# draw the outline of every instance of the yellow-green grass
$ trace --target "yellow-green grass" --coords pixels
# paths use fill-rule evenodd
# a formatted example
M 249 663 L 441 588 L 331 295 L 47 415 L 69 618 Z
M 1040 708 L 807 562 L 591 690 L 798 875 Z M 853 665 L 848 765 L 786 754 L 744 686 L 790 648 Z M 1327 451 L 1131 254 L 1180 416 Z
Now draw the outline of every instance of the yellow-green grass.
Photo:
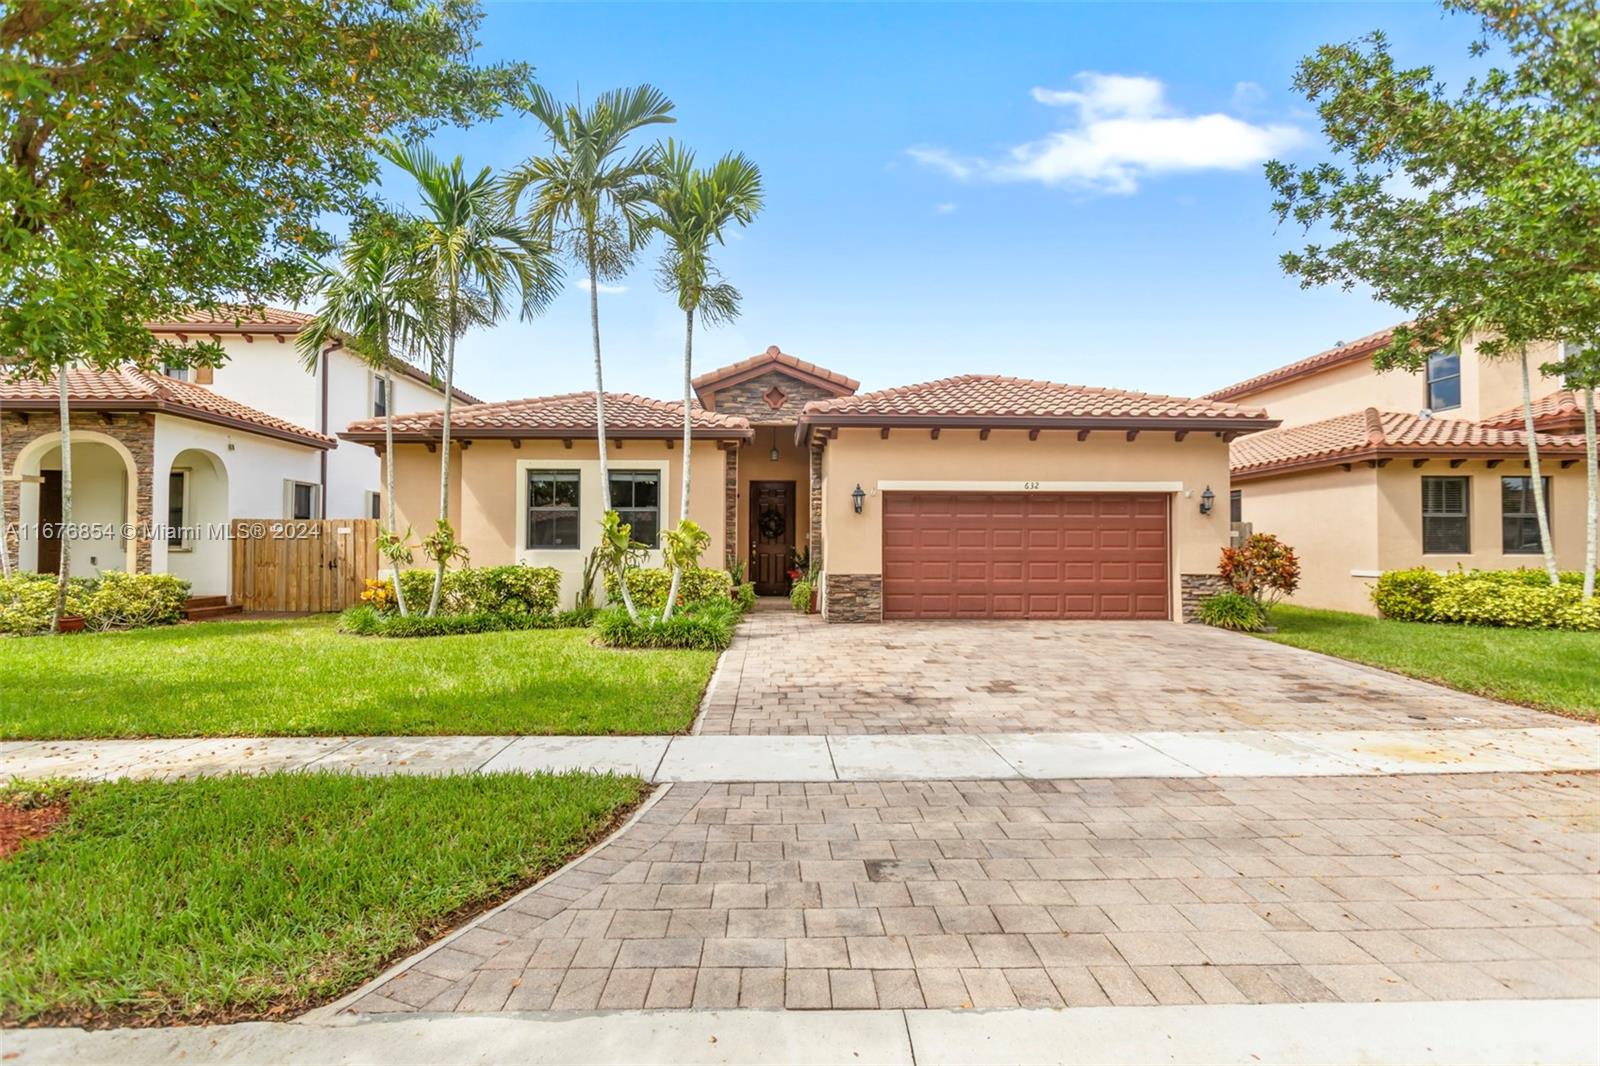
M 177 783 L 127 781 L 67 786 L 68 818 L 52 832 L 0 863 L 0 1021 L 6 1023 L 137 1024 L 282 1016 L 337 998 L 477 910 L 557 868 L 604 834 L 645 792 L 635 778 L 582 774 L 363 777 L 311 773 L 203 779 Z
M 715 663 L 714 651 L 620 650 L 596 646 L 588 629 L 514 631 L 409 639 L 359 637 L 338 633 L 331 616 L 280 621 L 215 622 L 118 633 L 0 638 L 0 739 L 281 735 L 672 734 L 688 728 Z
M 1600 717 L 1600 633 L 1479 627 L 1394 621 L 1357 614 L 1280 605 L 1273 610 L 1271 622 L 1279 629 L 1263 638 L 1367 664 L 1471 693 L 1576 716 Z

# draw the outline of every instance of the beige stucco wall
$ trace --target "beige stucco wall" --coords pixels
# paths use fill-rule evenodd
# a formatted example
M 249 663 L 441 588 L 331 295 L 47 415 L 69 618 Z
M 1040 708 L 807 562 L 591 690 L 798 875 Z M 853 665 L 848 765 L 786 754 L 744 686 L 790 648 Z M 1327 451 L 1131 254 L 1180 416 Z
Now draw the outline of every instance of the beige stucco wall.
M 935 441 L 926 429 L 896 429 L 884 440 L 877 429 L 845 429 L 826 445 L 823 463 L 823 520 L 826 571 L 839 574 L 882 574 L 882 483 L 896 481 L 949 482 L 949 488 L 971 491 L 1016 491 L 1032 481 L 1040 483 L 1039 491 L 1165 491 L 1153 485 L 1176 486 L 1172 512 L 1172 618 L 1181 618 L 1180 573 L 1215 573 L 1219 554 L 1228 541 L 1228 448 L 1213 432 L 1194 432 L 1178 443 L 1171 432 L 1144 431 L 1131 443 L 1121 431 L 1096 432 L 1080 443 L 1074 431 L 1045 431 L 1033 442 L 1024 430 L 995 430 L 985 442 L 975 430 L 943 430 Z M 1199 496 L 1208 485 L 1216 495 L 1216 505 L 1210 515 L 1199 514 Z M 856 516 L 849 496 L 858 482 L 867 494 L 863 513 Z
M 1367 358 L 1306 377 L 1270 386 L 1233 399 L 1229 402 L 1264 407 L 1287 427 L 1359 411 L 1367 407 L 1413 414 L 1428 405 L 1425 375 L 1399 369 L 1378 373 Z M 1492 416 L 1521 403 L 1520 367 L 1516 359 L 1488 361 L 1476 357 L 1476 340 L 1470 340 L 1463 346 L 1461 407 L 1435 412 L 1443 417 L 1477 420 Z M 1559 358 L 1553 344 L 1530 349 L 1529 359 L 1533 374 L 1532 388 L 1535 399 L 1559 387 L 1559 382 L 1538 372 L 1539 364 Z
M 1299 605 L 1370 613 L 1369 592 L 1379 561 L 1377 470 L 1361 464 L 1348 472 L 1336 467 L 1234 484 L 1242 494 L 1241 517 L 1255 533 L 1273 533 L 1293 548 L 1301 563 L 1301 587 L 1288 601 Z
M 577 600 L 584 558 L 595 544 L 601 514 L 597 442 L 576 439 L 569 450 L 558 440 L 525 440 L 519 449 L 506 440 L 476 440 L 464 452 L 456 446 L 452 473 L 451 518 L 471 554 L 471 565 L 488 566 L 519 563 L 555 567 L 563 573 L 562 604 L 569 607 Z M 526 550 L 526 475 L 528 469 L 567 469 L 580 473 L 580 546 L 569 550 Z M 396 497 L 400 528 L 410 525 L 419 537 L 431 530 L 437 514 L 438 454 L 417 443 L 397 446 Z M 725 551 L 723 524 L 723 455 L 713 440 L 693 443 L 690 517 L 711 534 L 711 544 L 702 557 L 703 566 L 720 567 Z M 668 529 L 677 522 L 682 476 L 682 446 L 667 447 L 665 441 L 628 440 L 607 450 L 611 470 L 655 470 L 663 474 L 661 529 Z M 645 565 L 661 565 L 658 551 L 650 553 Z
M 1511 569 L 1542 566 L 1539 554 L 1507 554 L 1502 551 L 1500 477 L 1527 475 L 1524 461 L 1508 459 L 1492 470 L 1480 459 L 1452 469 L 1446 460 L 1434 459 L 1418 469 L 1407 459 L 1396 459 L 1380 469 L 1361 463 L 1348 472 L 1338 466 L 1238 483 L 1242 494 L 1242 518 L 1257 532 L 1274 533 L 1294 547 L 1302 562 L 1302 585 L 1290 602 L 1307 606 L 1374 614 L 1369 592 L 1379 571 L 1424 566 L 1435 569 Z M 1446 555 L 1422 553 L 1421 480 L 1422 476 L 1470 476 L 1471 553 Z M 1551 478 L 1552 535 L 1559 565 L 1565 569 L 1580 569 L 1585 543 L 1585 486 L 1581 463 L 1562 471 L 1559 460 L 1546 460 L 1541 473 Z

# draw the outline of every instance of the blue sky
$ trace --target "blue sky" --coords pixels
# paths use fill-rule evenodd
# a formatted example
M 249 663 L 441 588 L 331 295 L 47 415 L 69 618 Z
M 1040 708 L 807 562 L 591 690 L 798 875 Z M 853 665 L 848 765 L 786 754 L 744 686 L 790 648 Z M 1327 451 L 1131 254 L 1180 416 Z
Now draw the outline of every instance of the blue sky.
M 696 372 L 749 356 L 771 345 L 860 379 L 867 390 L 970 371 L 1194 395 L 1384 326 L 1403 316 L 1359 293 L 1300 290 L 1275 262 L 1298 234 L 1276 230 L 1260 160 L 1268 155 L 1306 162 L 1322 151 L 1314 115 L 1289 87 L 1296 61 L 1319 45 L 1383 28 L 1401 59 L 1459 74 L 1474 26 L 1429 4 L 697 5 L 489 3 L 483 33 L 485 58 L 523 58 L 559 97 L 650 81 L 673 97 L 680 121 L 666 131 L 710 157 L 734 148 L 751 156 L 765 173 L 767 209 L 718 261 L 746 298 L 739 322 L 697 335 Z M 542 318 L 477 332 L 462 341 L 458 379 L 465 388 L 493 399 L 592 388 L 585 292 L 572 285 Z M 620 291 L 601 295 L 608 389 L 672 397 L 678 388 L 683 322 L 669 298 L 655 290 L 650 249 Z M 491 124 L 439 134 L 433 147 L 476 166 L 507 167 L 544 148 L 530 120 L 511 115 Z M 384 193 L 403 202 L 408 190 L 393 178 Z

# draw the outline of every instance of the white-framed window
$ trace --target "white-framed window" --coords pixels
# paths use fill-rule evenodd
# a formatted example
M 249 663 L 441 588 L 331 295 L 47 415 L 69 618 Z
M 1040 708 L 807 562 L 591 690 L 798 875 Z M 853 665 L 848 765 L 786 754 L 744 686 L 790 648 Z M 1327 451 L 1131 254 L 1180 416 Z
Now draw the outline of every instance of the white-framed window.
M 1501 478 L 1502 548 L 1504 554 L 1539 554 L 1542 550 L 1532 476 L 1508 476 Z M 1550 514 L 1551 479 L 1547 475 L 1542 479 L 1546 515 Z
M 610 494 L 612 507 L 617 511 L 621 520 L 631 526 L 631 538 L 636 543 L 653 549 L 659 545 L 661 473 L 657 470 L 614 470 L 610 471 Z
M 181 381 L 187 381 L 191 380 L 191 370 L 189 367 L 180 365 L 169 365 L 162 368 L 162 374 L 174 380 Z
M 1430 354 L 1426 366 L 1427 396 L 1426 406 L 1433 411 L 1450 410 L 1461 406 L 1461 365 L 1459 352 L 1440 352 Z
M 380 492 L 368 490 L 365 494 L 367 517 L 374 519 L 382 519 L 382 496 Z
M 580 546 L 580 504 L 581 498 L 580 471 L 576 469 L 532 469 L 527 472 L 527 505 L 525 545 L 528 550 L 578 550 Z
M 176 551 L 186 552 L 192 550 L 184 535 L 189 509 L 189 469 L 175 468 L 169 472 L 166 539 L 169 552 Z
M 1470 478 L 1462 476 L 1422 477 L 1422 549 L 1424 554 L 1469 554 L 1471 550 L 1470 525 Z
M 286 479 L 284 483 L 284 518 L 292 520 L 313 520 L 321 517 L 321 493 L 319 484 Z
M 381 376 L 374 374 L 371 379 L 371 416 L 376 418 L 385 416 L 389 408 L 389 400 L 386 380 Z

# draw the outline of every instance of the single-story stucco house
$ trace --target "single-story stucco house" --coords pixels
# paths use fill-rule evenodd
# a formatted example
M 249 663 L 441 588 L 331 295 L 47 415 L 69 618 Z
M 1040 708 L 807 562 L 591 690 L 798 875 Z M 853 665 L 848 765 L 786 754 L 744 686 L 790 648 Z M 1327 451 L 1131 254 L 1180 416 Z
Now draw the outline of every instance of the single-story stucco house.
M 987 375 L 968 375 L 864 394 L 854 380 L 774 349 L 696 378 L 690 455 L 680 447 L 682 404 L 608 393 L 607 434 L 613 504 L 650 546 L 676 521 L 681 463 L 691 462 L 691 517 L 712 533 L 708 564 L 742 563 L 761 594 L 783 594 L 788 570 L 802 552 L 824 573 L 820 602 L 828 621 L 872 622 L 903 618 L 1179 619 L 1219 583 L 1215 566 L 1230 533 L 1225 501 L 1229 484 L 1229 444 L 1237 435 L 1277 425 L 1264 410 L 1223 403 Z M 592 392 L 457 407 L 452 416 L 450 517 L 476 566 L 523 562 L 562 570 L 564 603 L 574 601 L 599 522 L 599 471 Z M 437 515 L 441 415 L 433 412 L 395 418 L 396 503 L 402 525 L 424 533 Z M 341 438 L 382 448 L 382 419 L 353 422 Z

